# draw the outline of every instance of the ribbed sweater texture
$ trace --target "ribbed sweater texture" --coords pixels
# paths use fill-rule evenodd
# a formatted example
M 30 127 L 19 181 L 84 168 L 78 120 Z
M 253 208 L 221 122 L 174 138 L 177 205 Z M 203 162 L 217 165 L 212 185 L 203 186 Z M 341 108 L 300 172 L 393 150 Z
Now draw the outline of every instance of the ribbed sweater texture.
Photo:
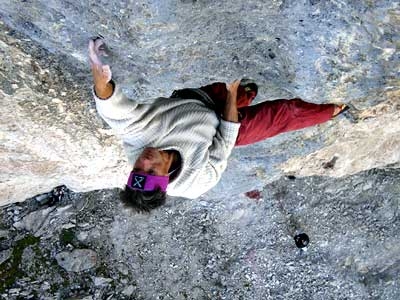
M 239 129 L 240 123 L 229 122 L 219 118 L 213 110 L 207 107 L 202 101 L 194 99 L 166 98 L 161 97 L 156 99 L 150 104 L 144 104 L 127 98 L 119 87 L 116 83 L 113 95 L 106 100 L 98 99 L 93 91 L 96 107 L 99 114 L 121 139 L 129 162 L 132 166 L 142 151 L 147 147 L 152 147 L 162 150 L 175 150 L 180 153 L 182 160 L 181 170 L 177 178 L 168 184 L 167 195 L 176 196 L 194 199 L 205 193 L 217 184 L 226 168 L 228 159 L 235 144 Z

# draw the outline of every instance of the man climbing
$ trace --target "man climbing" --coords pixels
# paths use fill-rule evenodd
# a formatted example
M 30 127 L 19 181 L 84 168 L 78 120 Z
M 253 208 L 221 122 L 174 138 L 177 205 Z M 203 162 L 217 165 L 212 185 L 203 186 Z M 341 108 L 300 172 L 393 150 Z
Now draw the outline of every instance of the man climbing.
M 148 211 L 165 203 L 167 195 L 194 198 L 198 197 L 216 185 L 227 165 L 227 161 L 234 146 L 249 145 L 284 132 L 300 129 L 325 122 L 346 109 L 346 105 L 308 103 L 298 99 L 268 101 L 249 106 L 257 94 L 257 84 L 247 80 L 237 80 L 230 84 L 216 83 L 196 89 L 186 89 L 175 91 L 170 98 L 159 97 L 150 104 L 142 104 L 126 97 L 112 78 L 110 67 L 101 63 L 100 56 L 105 54 L 103 38 L 97 38 L 89 42 L 89 58 L 94 81 L 93 91 L 98 113 L 115 131 L 121 137 L 132 170 L 129 175 L 125 189 L 120 195 L 123 202 L 139 211 Z

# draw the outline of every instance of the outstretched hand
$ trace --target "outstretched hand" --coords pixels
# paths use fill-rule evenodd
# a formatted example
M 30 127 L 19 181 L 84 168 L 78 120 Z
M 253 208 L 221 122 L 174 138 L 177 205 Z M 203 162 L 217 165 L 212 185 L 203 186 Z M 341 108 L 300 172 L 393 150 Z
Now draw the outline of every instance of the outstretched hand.
M 222 114 L 222 118 L 227 121 L 234 122 L 238 122 L 237 98 L 237 93 L 240 82 L 240 80 L 236 80 L 230 84 L 226 84 L 227 91 L 228 91 L 225 105 L 224 110 Z
M 98 38 L 90 40 L 88 48 L 89 52 L 89 60 L 92 71 L 95 88 L 96 95 L 100 98 L 107 98 L 111 96 L 113 91 L 113 87 L 110 82 L 112 78 L 112 73 L 109 65 L 103 65 L 100 58 L 102 56 L 107 56 L 105 49 L 105 43 L 103 39 L 98 37 Z
M 101 37 L 97 37 L 95 38 L 90 40 L 89 43 L 89 55 L 90 63 L 93 64 L 102 64 L 100 58 L 100 56 L 108 56 L 105 50 L 106 50 L 106 46 L 103 38 Z
M 240 84 L 240 80 L 236 80 L 231 83 L 226 85 L 227 91 L 228 89 L 227 101 L 232 101 L 236 102 L 237 100 L 237 98 L 238 88 Z

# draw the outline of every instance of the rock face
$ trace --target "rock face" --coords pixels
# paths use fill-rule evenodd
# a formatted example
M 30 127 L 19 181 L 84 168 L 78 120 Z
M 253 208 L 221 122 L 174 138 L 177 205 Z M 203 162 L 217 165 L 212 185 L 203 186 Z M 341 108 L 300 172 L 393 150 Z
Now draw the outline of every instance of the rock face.
M 0 0 L 0 298 L 8 299 L 300 299 L 400 299 L 399 271 L 400 144 L 399 57 L 400 7 L 396 1 L 329 1 L 309 0 L 189 1 L 185 0 L 93 1 L 30 0 L 26 1 Z M 91 95 L 91 80 L 86 59 L 87 40 L 98 33 L 104 36 L 112 54 L 109 59 L 115 77 L 129 96 L 140 101 L 150 101 L 153 97 L 170 95 L 173 89 L 203 85 L 215 81 L 229 81 L 246 76 L 256 79 L 260 89 L 256 102 L 268 99 L 299 97 L 317 103 L 341 101 L 355 105 L 358 124 L 341 117 L 319 126 L 278 136 L 251 146 L 235 149 L 221 183 L 198 200 L 168 199 L 167 205 L 149 215 L 138 215 L 124 209 L 118 201 L 118 187 L 124 184 L 129 168 L 118 140 L 97 115 Z M 307 250 L 296 249 L 293 236 L 304 232 L 311 238 Z M 51 197 L 53 187 L 67 185 L 64 197 Z
M 9 205 L 0 210 L 0 227 L 8 230 L 0 242 L 2 261 L 0 265 L 0 295 L 5 299 L 35 298 L 52 299 L 191 299 L 377 299 L 394 300 L 400 298 L 399 269 L 399 229 L 400 170 L 387 168 L 369 170 L 344 178 L 314 176 L 298 179 L 283 178 L 265 186 L 261 193 L 263 200 L 251 200 L 242 195 L 228 200 L 224 198 L 195 200 L 191 201 L 175 199 L 162 208 L 148 215 L 140 215 L 123 208 L 116 199 L 118 190 L 101 191 L 86 193 L 69 193 L 60 201 L 50 206 L 41 206 L 32 198 L 23 203 Z M 32 214 L 46 211 L 49 222 L 42 222 L 35 232 L 16 227 L 15 215 L 23 222 L 30 219 Z M 310 237 L 310 243 L 305 251 L 297 248 L 293 236 L 301 231 Z
M 88 269 L 92 268 L 96 266 L 97 259 L 97 255 L 95 251 L 88 249 L 75 249 L 71 252 L 65 251 L 58 253 L 55 257 L 59 265 L 67 271 L 72 272 L 81 272 Z M 95 285 L 100 285 L 99 280 L 95 282 Z
M 79 191 L 90 190 L 116 186 L 124 180 L 117 175 L 125 171 L 124 155 L 117 141 L 109 135 L 97 118 L 94 109 L 90 108 L 89 81 L 85 83 L 79 76 L 72 78 L 73 68 L 63 66 L 60 58 L 37 46 L 33 41 L 21 41 L 22 37 L 2 23 L 0 33 L 0 48 L 2 53 L 1 70 L 1 129 L 0 136 L 1 140 L 0 157 L 1 162 L 0 173 L 0 204 L 24 200 L 27 195 L 31 196 L 48 191 L 53 186 L 65 184 Z M 32 54 L 27 53 L 28 48 Z
M 375 167 L 390 166 L 399 168 L 400 156 L 400 115 L 399 111 L 400 103 L 400 93 L 388 93 L 390 100 L 371 109 L 367 109 L 362 113 L 366 116 L 373 116 L 373 118 L 366 119 L 358 124 L 347 124 L 338 130 L 334 128 L 330 133 L 337 139 L 332 144 L 304 157 L 297 157 L 290 159 L 281 166 L 286 173 L 296 174 L 300 176 L 321 175 L 337 177 L 353 174 Z M 334 164 L 330 167 L 323 164 L 335 158 Z
M 0 204 L 24 200 L 28 196 L 45 192 L 63 183 L 75 191 L 85 191 L 122 186 L 129 168 L 118 141 L 96 116 L 90 92 L 90 75 L 86 59 L 87 40 L 94 35 L 101 34 L 106 38 L 112 54 L 110 60 L 116 80 L 122 84 L 127 94 L 142 102 L 151 97 L 169 95 L 174 88 L 194 87 L 216 81 L 228 81 L 245 76 L 254 78 L 260 86 L 259 100 L 295 96 L 316 102 L 349 101 L 363 111 L 382 104 L 394 114 L 393 118 L 378 119 L 374 128 L 384 121 L 392 124 L 398 114 L 398 56 L 396 52 L 399 34 L 398 3 L 391 1 L 247 1 L 245 5 L 228 1 L 157 1 L 152 0 L 88 3 L 54 0 L 29 2 L 0 0 L 0 25 L 0 93 L 1 97 Z M 305 155 L 329 145 L 334 149 L 342 147 L 332 136 L 309 130 L 308 144 L 299 151 L 297 147 L 285 148 L 285 143 L 296 143 L 296 134 L 288 134 L 283 138 L 238 151 L 231 160 L 242 157 L 244 151 L 251 161 L 229 170 L 227 174 L 241 173 L 248 177 L 260 171 L 268 174 L 268 179 L 221 183 L 224 190 L 233 195 L 255 187 L 260 187 L 281 175 L 280 163 L 295 155 Z M 386 164 L 386 154 L 367 150 L 365 155 L 378 156 L 376 161 L 367 161 L 363 167 L 343 168 L 334 176 L 342 176 Z M 392 130 L 392 135 L 382 135 L 378 144 L 389 146 L 391 164 L 399 157 L 392 152 L 399 146 L 398 140 L 391 140 L 398 132 Z M 339 137 L 353 128 L 341 123 L 332 125 L 338 130 L 329 133 Z M 360 141 L 349 146 L 348 151 L 371 146 Z M 284 165 L 283 170 L 298 173 L 295 161 L 292 166 Z M 330 159 L 334 150 L 326 150 L 329 154 L 319 156 L 317 160 Z M 265 160 L 258 149 L 274 158 Z M 367 126 L 363 126 L 364 134 L 370 134 Z M 310 170 L 300 174 L 320 174 Z M 284 152 L 276 155 L 276 149 Z M 230 179 L 237 176 L 224 176 Z

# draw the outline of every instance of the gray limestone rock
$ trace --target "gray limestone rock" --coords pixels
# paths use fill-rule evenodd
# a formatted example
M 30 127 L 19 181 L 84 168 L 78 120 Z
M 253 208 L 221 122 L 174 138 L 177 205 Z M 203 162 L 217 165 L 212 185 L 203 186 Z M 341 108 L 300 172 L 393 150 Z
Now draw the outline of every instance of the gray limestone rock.
M 400 190 L 399 56 L 400 8 L 396 1 L 334 1 L 302 0 L 197 1 L 157 0 L 118 1 L 0 0 L 0 297 L 6 299 L 331 299 L 400 300 L 399 226 Z M 197 200 L 169 199 L 166 205 L 148 215 L 136 214 L 122 207 L 118 200 L 118 188 L 124 184 L 129 167 L 119 141 L 97 115 L 91 95 L 91 79 L 86 56 L 88 38 L 100 34 L 105 37 L 111 54 L 108 59 L 115 77 L 128 96 L 142 102 L 170 94 L 175 89 L 246 77 L 254 78 L 260 87 L 256 102 L 268 99 L 298 97 L 317 103 L 340 101 L 353 104 L 357 109 L 357 124 L 342 117 L 306 130 L 283 134 L 251 146 L 234 149 L 222 180 L 214 189 Z M 64 183 L 69 189 L 64 200 L 49 202 L 41 195 Z M 301 231 L 309 236 L 310 244 L 303 250 L 297 249 L 293 236 Z
M 134 287 L 131 285 L 127 286 L 122 292 L 122 294 L 128 297 L 132 295 L 134 291 Z
M 9 231 L 7 230 L 0 230 L 0 239 L 4 239 L 9 237 Z
M 323 1 L 253 0 L 245 2 L 217 1 L 142 0 L 133 2 L 117 1 L 95 3 L 54 0 L 20 1 L 0 0 L 0 94 L 2 98 L 0 128 L 0 203 L 4 205 L 50 191 L 55 186 L 63 184 L 78 192 L 123 186 L 129 169 L 120 143 L 96 116 L 90 90 L 91 79 L 87 61 L 87 42 L 90 37 L 100 34 L 105 37 L 111 54 L 109 58 L 115 77 L 130 97 L 146 102 L 155 97 L 170 95 L 172 90 L 184 87 L 195 87 L 215 81 L 229 81 L 246 76 L 254 78 L 260 87 L 259 100 L 288 97 L 300 97 L 313 102 L 350 102 L 363 113 L 363 118 L 371 118 L 375 137 L 367 126 L 357 128 L 358 135 L 346 138 L 345 134 L 354 128 L 345 121 L 339 120 L 316 129 L 304 130 L 303 134 L 293 133 L 234 152 L 228 170 L 215 194 L 223 191 L 232 196 L 258 188 L 280 177 L 283 172 L 312 175 L 322 173 L 314 167 L 299 171 L 299 159 L 285 164 L 292 156 L 304 156 L 331 145 L 318 154 L 316 161 L 328 161 L 337 150 L 342 158 L 331 176 L 344 176 L 372 168 L 394 163 L 398 160 L 398 131 L 380 133 L 380 123 L 393 124 L 392 128 L 398 128 L 399 95 L 397 41 L 399 37 L 398 3 L 391 1 Z M 350 158 L 346 155 L 360 149 L 366 150 Z M 267 174 L 264 178 L 254 177 L 255 172 Z M 245 180 L 235 180 L 242 173 Z M 350 159 L 351 163 L 346 164 L 343 158 Z
M 95 277 L 93 280 L 95 286 L 97 286 L 97 287 L 106 285 L 110 284 L 113 280 L 109 278 L 99 277 Z
M 36 211 L 33 212 L 24 217 L 21 221 L 14 223 L 14 227 L 18 228 L 19 229 L 24 229 L 32 232 L 37 233 L 39 230 L 44 224 L 49 222 L 48 218 L 50 213 L 56 208 L 54 207 L 48 207 L 48 208 Z
M 97 255 L 95 251 L 88 249 L 74 249 L 72 252 L 65 251 L 58 253 L 55 257 L 59 265 L 67 271 L 76 272 L 80 272 L 92 268 L 96 266 L 97 260 Z
M 118 191 L 114 190 L 77 194 L 69 192 L 66 202 L 55 204 L 55 211 L 71 206 L 74 214 L 54 216 L 53 222 L 65 218 L 76 219 L 78 224 L 96 224 L 96 231 L 101 232 L 84 239 L 77 239 L 86 228 L 75 227 L 66 229 L 46 227 L 40 239 L 28 237 L 33 232 L 19 229 L 0 242 L 0 246 L 12 249 L 9 264 L 0 266 L 9 270 L 13 265 L 19 275 L 9 279 L 12 284 L 6 285 L 0 280 L 0 287 L 10 299 L 15 299 L 23 293 L 36 294 L 44 298 L 74 298 L 91 297 L 95 299 L 155 299 L 163 297 L 167 299 L 266 299 L 365 299 L 396 300 L 400 295 L 399 274 L 399 225 L 400 169 L 388 168 L 364 171 L 351 176 L 338 178 L 319 176 L 282 178 L 263 187 L 261 200 L 251 199 L 242 195 L 228 199 L 222 198 L 195 200 L 170 199 L 165 206 L 146 215 L 136 214 L 124 208 L 116 199 Z M 302 250 L 297 248 L 293 236 L 300 231 L 306 233 L 310 239 L 308 247 Z M 29 215 L 38 208 L 36 201 L 31 199 L 21 204 L 21 213 Z M 79 201 L 87 201 L 88 209 L 80 210 L 71 203 Z M 6 228 L 13 216 L 3 214 L 0 225 Z M 22 252 L 22 259 L 18 259 L 18 252 Z
M 0 265 L 4 262 L 10 258 L 12 252 L 11 249 L 5 249 L 7 250 L 0 251 Z

